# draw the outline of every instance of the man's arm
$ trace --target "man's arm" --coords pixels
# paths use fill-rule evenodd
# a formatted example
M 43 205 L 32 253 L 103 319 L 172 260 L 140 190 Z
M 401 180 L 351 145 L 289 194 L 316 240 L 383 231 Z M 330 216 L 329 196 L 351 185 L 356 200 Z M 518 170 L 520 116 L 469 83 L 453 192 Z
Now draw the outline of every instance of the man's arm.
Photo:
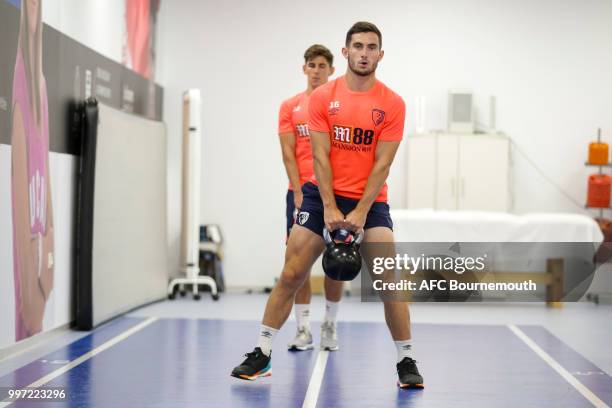
M 279 136 L 284 164 L 288 178 L 294 191 L 294 203 L 296 208 L 300 208 L 302 203 L 302 196 L 299 171 L 295 154 L 296 137 L 291 131 L 286 133 L 280 133 Z
M 399 141 L 395 142 L 387 142 L 379 141 L 377 147 L 376 152 L 375 163 L 369 176 L 367 184 L 361 199 L 353 211 L 347 215 L 345 221 L 349 229 L 356 231 L 363 229 L 369 211 L 385 182 L 388 176 L 391 166 L 400 143 Z
M 313 154 L 314 168 L 319 190 L 324 207 L 324 218 L 327 229 L 331 231 L 344 227 L 344 216 L 337 207 L 333 189 L 333 174 L 329 157 L 331 147 L 329 134 L 325 132 L 319 132 L 310 130 L 310 135 Z

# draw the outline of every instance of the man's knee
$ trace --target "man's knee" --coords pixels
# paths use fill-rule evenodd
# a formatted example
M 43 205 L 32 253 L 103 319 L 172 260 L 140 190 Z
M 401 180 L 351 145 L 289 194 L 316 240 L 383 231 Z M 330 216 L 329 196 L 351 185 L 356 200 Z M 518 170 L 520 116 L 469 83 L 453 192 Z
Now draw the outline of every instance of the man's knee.
M 304 281 L 308 272 L 309 268 L 303 264 L 305 263 L 298 260 L 289 258 L 286 262 L 281 275 L 279 283 L 291 290 L 297 291 Z

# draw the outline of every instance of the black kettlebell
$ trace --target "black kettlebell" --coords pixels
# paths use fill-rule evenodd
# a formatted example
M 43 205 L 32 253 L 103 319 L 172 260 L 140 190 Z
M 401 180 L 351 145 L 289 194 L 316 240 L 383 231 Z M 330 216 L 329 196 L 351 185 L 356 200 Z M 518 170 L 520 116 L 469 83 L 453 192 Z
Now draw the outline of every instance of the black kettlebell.
M 335 239 L 333 239 L 329 231 L 325 228 L 323 231 L 323 235 L 326 245 L 322 260 L 323 269 L 326 275 L 333 280 L 342 281 L 352 281 L 359 274 L 362 264 L 362 260 L 359 250 L 360 244 L 364 236 L 359 233 L 354 233 L 343 229 L 335 231 Z M 349 235 L 353 235 L 348 243 Z

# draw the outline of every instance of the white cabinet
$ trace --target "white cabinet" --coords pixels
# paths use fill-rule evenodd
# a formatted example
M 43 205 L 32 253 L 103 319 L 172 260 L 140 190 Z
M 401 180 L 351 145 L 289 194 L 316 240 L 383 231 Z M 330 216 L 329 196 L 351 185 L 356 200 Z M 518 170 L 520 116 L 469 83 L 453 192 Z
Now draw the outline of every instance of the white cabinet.
M 407 138 L 407 208 L 432 208 L 442 210 L 466 210 L 509 211 L 509 139 L 502 135 L 476 134 L 439 134 L 412 135 Z
M 435 185 L 434 208 L 442 210 L 452 210 L 457 209 L 458 181 L 457 173 L 458 169 L 458 164 L 459 138 L 455 135 L 442 134 L 436 137 L 436 150 L 437 154 L 430 158 L 435 165 L 435 170 L 433 184 Z
M 436 138 L 432 137 L 417 137 L 409 136 L 406 140 L 407 161 L 406 164 L 408 170 L 406 174 L 407 190 L 407 208 L 435 208 L 436 185 L 435 178 L 437 173 L 435 160 L 437 148 L 436 143 Z

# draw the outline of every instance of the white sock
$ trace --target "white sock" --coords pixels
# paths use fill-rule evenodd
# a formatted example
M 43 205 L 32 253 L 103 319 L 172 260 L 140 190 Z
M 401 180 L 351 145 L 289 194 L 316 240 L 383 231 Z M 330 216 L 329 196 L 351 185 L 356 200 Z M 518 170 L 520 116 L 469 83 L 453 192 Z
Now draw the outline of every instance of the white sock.
M 278 331 L 278 329 L 271 328 L 262 324 L 261 326 L 260 333 L 257 345 L 257 347 L 260 347 L 263 353 L 270 357 L 271 354 L 272 344 L 274 337 Z
M 324 321 L 327 322 L 331 322 L 335 324 L 339 305 L 340 302 L 335 302 L 327 300 L 326 301 L 325 316 Z
M 402 361 L 405 357 L 413 358 L 412 355 L 413 348 L 412 345 L 411 340 L 404 340 L 400 341 L 394 341 L 397 351 L 397 361 L 398 363 Z
M 309 304 L 295 304 L 294 307 L 296 320 L 298 328 L 305 328 L 310 331 L 309 312 Z

